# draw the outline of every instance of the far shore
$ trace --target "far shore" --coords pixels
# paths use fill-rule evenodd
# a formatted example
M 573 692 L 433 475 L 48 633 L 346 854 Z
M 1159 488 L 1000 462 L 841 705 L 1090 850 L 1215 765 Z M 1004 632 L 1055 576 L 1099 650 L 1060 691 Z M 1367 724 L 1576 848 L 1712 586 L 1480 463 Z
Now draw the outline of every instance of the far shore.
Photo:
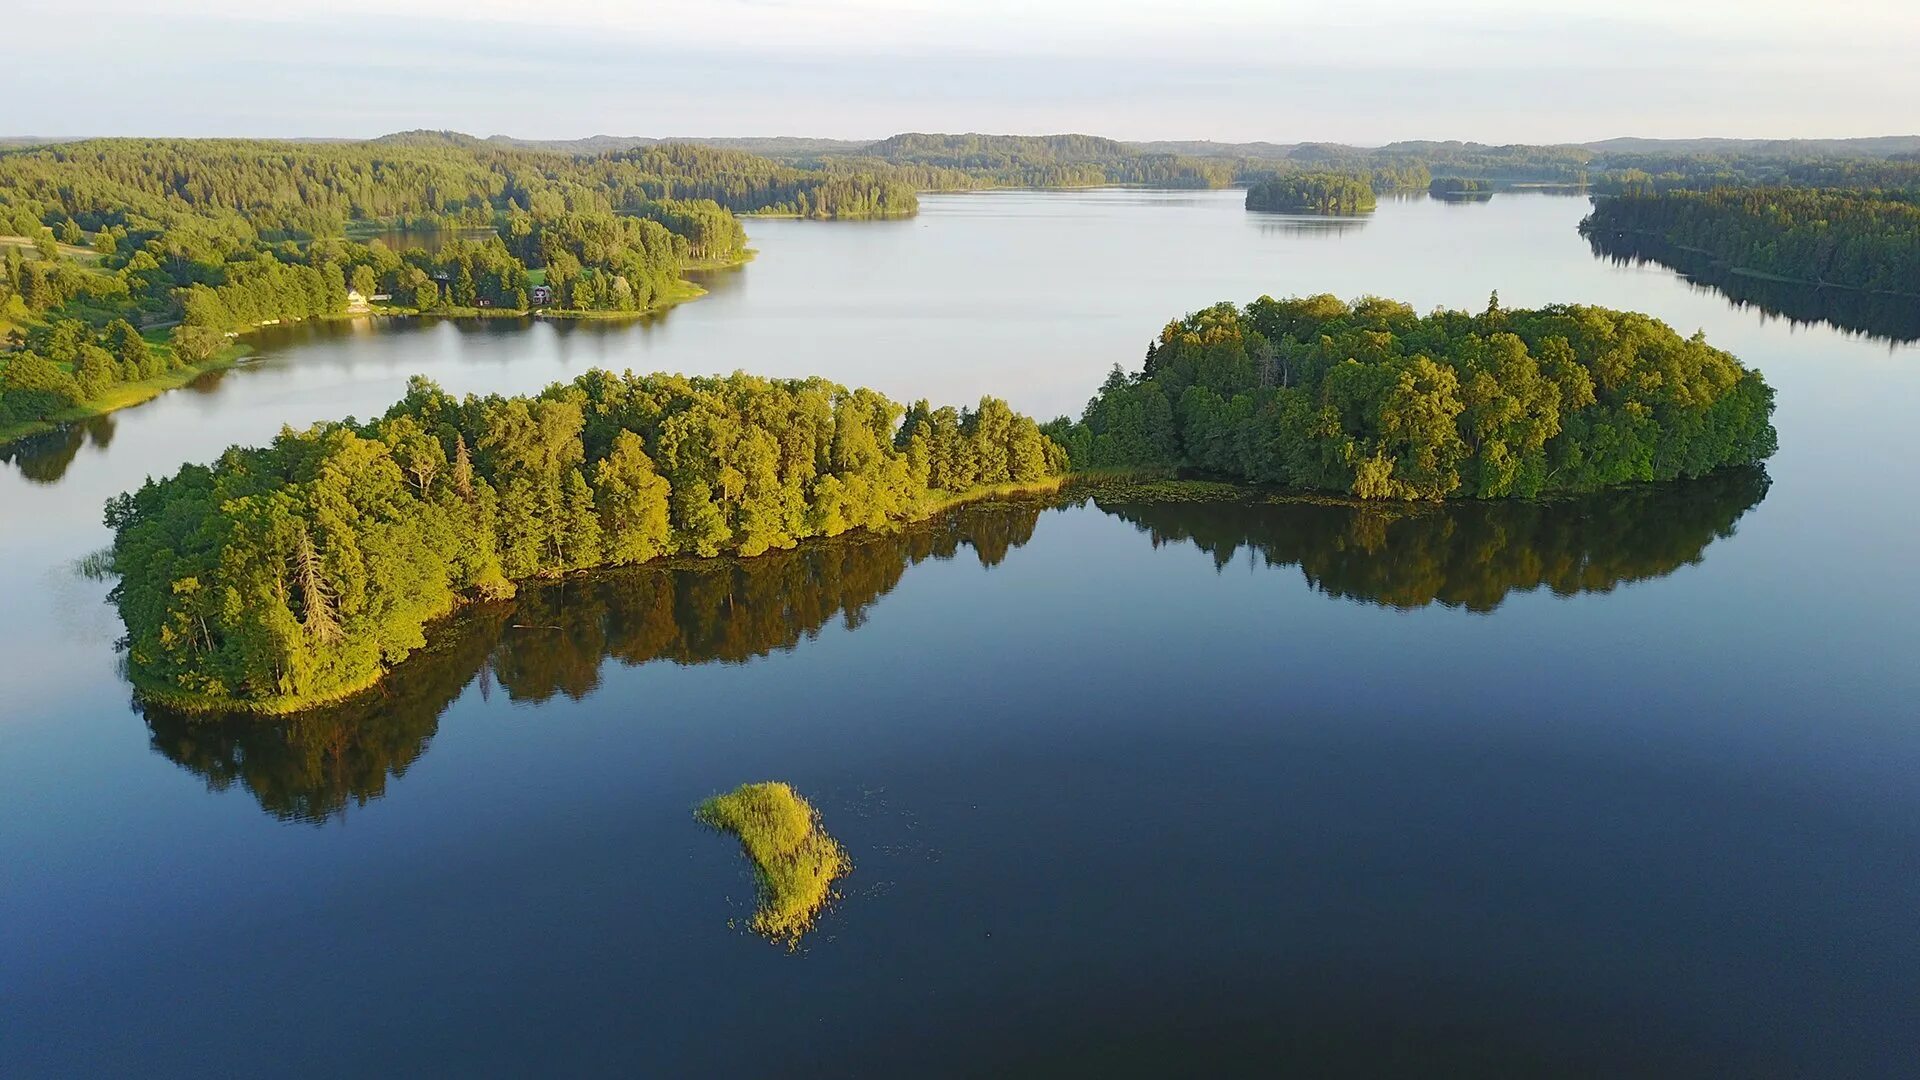
M 424 310 L 382 303 L 357 310 L 291 322 L 276 320 L 233 333 L 230 344 L 207 362 L 183 367 L 153 378 L 116 384 L 100 397 L 80 403 L 49 418 L 0 426 L 0 446 L 144 403 L 168 391 L 185 386 L 205 374 L 232 366 L 255 351 L 245 340 L 248 335 L 265 329 L 314 322 L 351 320 L 373 316 L 422 316 L 464 318 L 536 318 L 582 320 L 618 320 L 648 317 L 707 295 L 708 289 L 682 277 L 672 292 L 656 299 L 654 303 L 635 311 L 588 311 L 553 308 L 443 307 Z M 734 260 L 705 260 L 682 267 L 684 272 L 710 272 L 738 268 L 750 261 L 758 252 L 750 249 Z M 166 328 L 151 325 L 146 331 Z

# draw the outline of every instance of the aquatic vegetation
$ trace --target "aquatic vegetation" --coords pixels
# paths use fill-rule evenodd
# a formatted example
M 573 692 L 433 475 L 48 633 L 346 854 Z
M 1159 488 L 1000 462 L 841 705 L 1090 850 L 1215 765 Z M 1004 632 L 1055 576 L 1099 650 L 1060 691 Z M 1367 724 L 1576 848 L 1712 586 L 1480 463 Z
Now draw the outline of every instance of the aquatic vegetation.
M 821 827 L 818 812 L 783 782 L 746 783 L 728 793 L 712 796 L 696 807 L 695 818 L 716 829 L 736 835 L 756 868 L 761 902 L 751 921 L 753 930 L 793 946 L 833 897 L 833 882 L 852 868 L 845 851 Z

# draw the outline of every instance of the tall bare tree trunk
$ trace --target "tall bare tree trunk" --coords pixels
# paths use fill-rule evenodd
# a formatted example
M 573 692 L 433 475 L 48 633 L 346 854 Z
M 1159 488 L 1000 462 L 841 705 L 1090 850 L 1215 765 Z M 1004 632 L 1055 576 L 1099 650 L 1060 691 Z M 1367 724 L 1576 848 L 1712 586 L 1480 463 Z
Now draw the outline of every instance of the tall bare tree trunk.
M 325 580 L 319 557 L 304 522 L 299 529 L 293 555 L 294 573 L 303 608 L 303 626 L 318 642 L 331 644 L 344 637 L 334 610 L 332 592 Z

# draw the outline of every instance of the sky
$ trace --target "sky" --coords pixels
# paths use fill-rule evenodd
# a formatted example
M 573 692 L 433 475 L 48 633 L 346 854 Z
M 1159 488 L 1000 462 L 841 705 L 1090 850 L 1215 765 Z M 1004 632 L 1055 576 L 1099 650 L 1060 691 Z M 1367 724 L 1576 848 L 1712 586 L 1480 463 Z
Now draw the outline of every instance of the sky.
M 1410 138 L 1573 143 L 1613 137 L 1834 137 L 1920 133 L 1920 0 L 1617 0 L 1584 6 L 1525 0 L 1318 0 L 672 0 L 338 0 L 330 4 L 239 0 L 6 0 L 7 47 L 0 51 L 0 135 L 111 135 L 365 137 L 416 127 L 553 139 L 593 135 L 702 136 L 789 135 L 868 139 L 903 131 L 1084 132 L 1131 140 L 1334 141 L 1368 145 Z

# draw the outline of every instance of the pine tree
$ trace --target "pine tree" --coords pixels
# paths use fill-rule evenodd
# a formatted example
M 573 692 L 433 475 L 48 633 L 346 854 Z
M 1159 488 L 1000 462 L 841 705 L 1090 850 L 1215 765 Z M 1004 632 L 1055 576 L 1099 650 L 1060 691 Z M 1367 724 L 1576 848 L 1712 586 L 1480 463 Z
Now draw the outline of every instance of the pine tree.
M 568 472 L 562 506 L 563 521 L 555 530 L 556 536 L 564 536 L 564 565 L 570 568 L 590 567 L 601 563 L 602 532 L 592 492 L 579 469 Z

